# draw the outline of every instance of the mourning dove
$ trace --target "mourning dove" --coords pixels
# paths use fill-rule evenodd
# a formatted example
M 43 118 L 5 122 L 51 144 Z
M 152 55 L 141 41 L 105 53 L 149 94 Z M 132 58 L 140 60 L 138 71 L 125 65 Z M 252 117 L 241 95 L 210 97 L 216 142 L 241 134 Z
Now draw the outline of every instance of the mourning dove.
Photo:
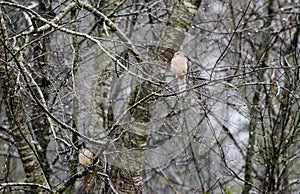
M 274 71 L 270 77 L 271 90 L 274 90 L 275 88 L 275 84 L 276 76 Z
M 81 149 L 78 156 L 79 162 L 82 165 L 87 167 L 91 165 L 93 163 L 93 159 L 94 155 L 89 149 L 85 148 Z
M 187 59 L 184 55 L 183 53 L 178 51 L 179 52 L 175 52 L 173 57 L 171 61 L 171 69 L 177 80 L 178 80 L 179 92 L 186 90 L 186 82 L 187 64 Z

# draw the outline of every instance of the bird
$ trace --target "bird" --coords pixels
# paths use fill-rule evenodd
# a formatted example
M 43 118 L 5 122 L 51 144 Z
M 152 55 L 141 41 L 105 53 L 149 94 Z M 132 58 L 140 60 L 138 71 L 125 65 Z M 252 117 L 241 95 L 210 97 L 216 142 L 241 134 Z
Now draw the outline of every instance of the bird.
M 275 88 L 275 84 L 276 76 L 274 70 L 272 74 L 270 77 L 271 90 L 274 90 Z
M 186 82 L 187 64 L 187 59 L 182 52 L 178 51 L 176 52 L 175 52 L 173 57 L 171 61 L 171 70 L 175 76 L 178 81 L 179 91 L 180 93 L 181 91 L 183 95 L 185 93 L 182 91 L 186 90 Z
M 80 164 L 86 167 L 90 166 L 93 162 L 93 159 L 94 155 L 90 150 L 86 148 L 82 148 L 79 153 L 78 158 Z

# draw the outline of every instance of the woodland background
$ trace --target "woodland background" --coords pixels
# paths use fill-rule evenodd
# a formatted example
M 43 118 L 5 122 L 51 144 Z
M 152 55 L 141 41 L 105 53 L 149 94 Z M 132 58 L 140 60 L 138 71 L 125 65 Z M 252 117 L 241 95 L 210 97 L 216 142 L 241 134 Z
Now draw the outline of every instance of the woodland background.
M 144 0 L 86 0 L 33 0 L 21 1 L 0 1 L 0 162 L 0 193 L 228 193 L 300 193 L 300 187 L 300 110 L 299 39 L 300 5 L 298 0 Z M 184 93 L 178 92 L 177 81 L 170 71 L 170 62 L 174 52 L 183 51 L 188 58 L 187 89 Z M 78 155 L 84 146 L 95 154 L 94 163 L 88 167 L 78 164 Z

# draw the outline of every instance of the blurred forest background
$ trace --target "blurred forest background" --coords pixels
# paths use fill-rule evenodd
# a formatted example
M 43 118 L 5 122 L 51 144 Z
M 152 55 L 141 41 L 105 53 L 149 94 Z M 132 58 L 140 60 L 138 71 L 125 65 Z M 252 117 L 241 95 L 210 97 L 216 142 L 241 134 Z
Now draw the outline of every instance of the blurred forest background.
M 0 162 L 0 193 L 150 193 L 244 193 L 282 193 L 300 193 L 300 92 L 299 58 L 300 4 L 298 0 L 103 0 L 25 0 L 0 1 Z M 179 91 L 177 81 L 170 69 L 170 63 L 174 52 L 181 50 L 188 59 L 187 87 L 185 92 Z M 94 154 L 85 165 L 78 157 L 87 149 Z

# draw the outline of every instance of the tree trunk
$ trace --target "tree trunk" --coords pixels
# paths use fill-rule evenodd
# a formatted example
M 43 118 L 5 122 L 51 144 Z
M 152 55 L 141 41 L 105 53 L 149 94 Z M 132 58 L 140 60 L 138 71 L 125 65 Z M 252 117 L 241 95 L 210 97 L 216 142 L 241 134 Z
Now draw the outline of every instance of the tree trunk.
M 188 29 L 193 20 L 196 13 L 202 1 L 203 0 L 183 0 L 174 5 L 173 11 L 169 18 L 168 22 L 166 23 L 170 24 L 165 28 L 164 34 L 161 38 L 161 43 L 158 48 L 158 53 L 161 53 L 169 63 L 174 53 L 174 51 L 178 51 L 182 42 L 183 42 L 185 37 L 185 33 Z
M 173 55 L 174 51 L 177 51 L 184 40 L 185 33 L 188 29 L 190 25 L 201 2 L 200 0 L 186 0 L 184 1 L 180 1 L 175 5 L 173 10 L 169 18 L 168 22 L 170 25 L 165 29 L 164 36 L 161 37 L 161 43 L 157 50 L 157 52 L 161 54 L 162 58 L 165 58 L 169 63 Z M 157 90 L 157 86 L 155 86 L 150 83 L 145 82 L 140 84 L 133 88 L 130 96 L 129 105 L 133 105 L 146 98 L 139 106 L 135 106 L 130 110 L 131 114 L 135 121 L 140 123 L 145 124 L 151 121 L 150 108 L 155 101 L 155 98 L 147 98 L 151 93 Z M 118 171 L 119 175 L 122 179 L 121 191 L 128 192 L 142 193 L 142 174 L 143 170 L 142 164 L 139 170 L 133 172 L 129 170 L 122 170 Z M 145 147 L 147 140 L 147 135 L 128 134 L 128 136 L 123 136 L 123 144 L 128 148 L 135 148 L 142 149 Z M 136 158 L 137 161 L 144 161 L 141 155 L 140 158 Z
M 26 174 L 26 182 L 41 185 L 49 188 L 49 185 L 40 164 L 30 131 L 27 125 L 27 120 L 26 116 L 24 112 L 24 102 L 22 99 L 21 92 L 18 83 L 20 77 L 15 63 L 9 62 L 14 59 L 8 51 L 9 47 L 6 41 L 7 39 L 7 32 L 2 10 L 0 10 L 1 30 L 1 45 L 0 47 L 1 53 L 0 76 L 0 82 L 1 90 L 3 93 L 3 97 L 5 104 L 6 116 L 9 122 L 10 130 L 20 157 L 20 158 L 23 163 L 24 170 Z M 32 193 L 43 193 L 44 189 L 37 186 L 31 188 Z

